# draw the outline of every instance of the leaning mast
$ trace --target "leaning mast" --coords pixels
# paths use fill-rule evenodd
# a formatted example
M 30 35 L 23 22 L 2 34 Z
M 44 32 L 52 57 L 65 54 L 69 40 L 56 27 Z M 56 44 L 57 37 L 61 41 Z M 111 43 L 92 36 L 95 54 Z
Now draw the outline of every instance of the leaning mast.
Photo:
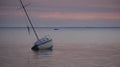
M 21 5 L 24 11 L 29 22 L 32 28 L 35 35 L 37 39 L 38 41 L 39 39 L 39 38 L 35 29 L 30 18 L 24 5 L 22 1 L 23 0 L 20 0 Z

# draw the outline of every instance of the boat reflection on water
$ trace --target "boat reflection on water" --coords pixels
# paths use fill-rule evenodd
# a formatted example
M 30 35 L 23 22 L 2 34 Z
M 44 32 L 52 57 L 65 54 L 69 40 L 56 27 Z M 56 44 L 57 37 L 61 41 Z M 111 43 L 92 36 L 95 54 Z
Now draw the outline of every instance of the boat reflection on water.
M 48 56 L 52 55 L 53 50 L 42 50 L 38 51 L 33 51 L 35 55 L 39 55 L 37 56 L 42 55 L 46 56 L 44 55 Z
M 29 58 L 29 63 L 30 67 L 53 67 L 52 60 L 53 54 L 53 50 L 40 50 L 38 51 L 31 51 L 33 52 L 31 57 L 34 59 L 30 60 Z

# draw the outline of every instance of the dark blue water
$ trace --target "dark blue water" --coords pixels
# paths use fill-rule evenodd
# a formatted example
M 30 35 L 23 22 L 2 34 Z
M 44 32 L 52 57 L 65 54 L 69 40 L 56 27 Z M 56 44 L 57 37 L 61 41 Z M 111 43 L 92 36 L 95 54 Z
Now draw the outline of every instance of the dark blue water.
M 48 50 L 35 52 L 31 50 L 31 48 L 36 40 L 32 30 L 31 31 L 30 36 L 28 32 L 27 33 L 27 28 L 0 28 L 0 67 L 120 67 L 120 28 L 60 28 L 59 30 L 55 30 L 52 28 L 36 28 L 37 34 L 38 32 L 39 37 L 42 37 L 49 34 L 53 39 L 54 45 L 54 47 L 52 51 L 46 51 Z

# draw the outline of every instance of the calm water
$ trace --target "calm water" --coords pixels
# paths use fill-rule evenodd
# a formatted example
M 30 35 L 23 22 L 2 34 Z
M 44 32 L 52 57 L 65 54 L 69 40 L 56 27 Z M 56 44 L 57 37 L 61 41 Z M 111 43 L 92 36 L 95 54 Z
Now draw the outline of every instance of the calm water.
M 31 48 L 36 40 L 32 31 L 31 29 L 31 34 L 29 35 L 26 28 L 0 28 L 0 67 L 120 67 L 120 28 L 60 28 L 60 30 L 53 30 L 53 28 L 38 28 L 36 29 L 39 34 L 39 37 L 42 37 L 49 34 L 53 38 L 54 42 L 54 47 L 52 51 L 43 51 L 35 52 L 31 50 Z

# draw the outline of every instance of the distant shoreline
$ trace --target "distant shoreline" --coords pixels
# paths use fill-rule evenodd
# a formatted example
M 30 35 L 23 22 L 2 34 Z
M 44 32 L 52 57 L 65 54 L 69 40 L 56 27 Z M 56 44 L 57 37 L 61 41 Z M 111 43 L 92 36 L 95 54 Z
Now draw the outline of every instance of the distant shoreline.
M 37 28 L 120 28 L 120 27 L 34 27 Z M 26 27 L 0 27 L 1 28 L 28 28 Z M 31 27 L 30 26 L 30 28 L 31 28 Z

